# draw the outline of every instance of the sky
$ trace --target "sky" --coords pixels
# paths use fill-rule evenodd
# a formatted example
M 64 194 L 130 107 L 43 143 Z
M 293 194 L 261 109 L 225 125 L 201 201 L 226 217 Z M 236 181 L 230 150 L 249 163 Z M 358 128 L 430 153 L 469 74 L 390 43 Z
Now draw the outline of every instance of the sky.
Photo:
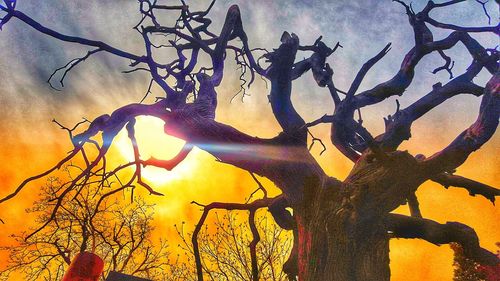
M 149 78 L 143 74 L 123 74 L 129 62 L 103 53 L 97 54 L 73 70 L 67 77 L 62 91 L 53 91 L 46 82 L 53 70 L 90 50 L 83 46 L 60 42 L 35 31 L 14 18 L 0 32 L 0 197 L 12 191 L 23 179 L 46 169 L 62 158 L 72 148 L 66 134 L 50 121 L 54 118 L 63 124 L 72 125 L 84 118 L 92 119 L 123 105 L 141 100 L 148 86 Z M 272 0 L 218 0 L 212 10 L 213 31 L 219 31 L 228 8 L 231 4 L 239 4 L 251 47 L 276 48 L 283 31 L 296 32 L 302 44 L 311 44 L 321 35 L 330 47 L 339 42 L 344 46 L 328 58 L 334 72 L 334 82 L 338 88 L 346 90 L 363 63 L 381 50 L 387 43 L 392 42 L 392 49 L 369 73 L 361 86 L 361 91 L 388 79 L 396 72 L 405 54 L 413 45 L 413 34 L 403 7 L 389 0 L 351 1 L 306 0 L 300 1 Z M 242 202 L 256 186 L 248 173 L 217 162 L 206 153 L 196 150 L 173 172 L 149 170 L 149 180 L 167 196 L 147 198 L 157 205 L 155 220 L 158 235 L 169 238 L 175 235 L 174 224 L 183 221 L 193 224 L 202 213 L 188 203 L 194 200 L 206 203 L 217 201 Z M 95 39 L 134 53 L 143 54 L 142 38 L 131 28 L 139 21 L 138 2 L 130 0 L 76 0 L 18 0 L 17 8 L 46 26 L 63 33 Z M 495 242 L 500 241 L 500 210 L 481 197 L 470 197 L 465 191 L 452 188 L 447 190 L 433 183 L 427 183 L 418 190 L 423 215 L 439 222 L 460 221 L 475 228 L 485 248 L 496 251 Z M 262 81 L 257 80 L 243 100 L 230 98 L 239 90 L 238 72 L 230 62 L 227 67 L 223 83 L 218 90 L 219 103 L 216 119 L 251 135 L 270 138 L 279 132 L 279 126 L 273 117 L 267 99 L 268 91 Z M 471 96 L 460 96 L 451 99 L 416 122 L 412 129 L 412 139 L 401 146 L 413 154 L 421 153 L 428 156 L 444 147 L 475 120 L 481 99 Z M 447 245 L 439 247 L 421 241 L 391 240 L 391 262 L 392 280 L 451 280 L 452 253 Z M 326 90 L 317 87 L 309 72 L 294 83 L 292 99 L 299 113 L 308 121 L 333 112 L 333 106 Z M 497 133 L 480 151 L 473 154 L 457 173 L 497 187 L 500 183 L 499 138 Z M 16 198 L 0 207 L 0 216 L 7 223 L 0 226 L 0 243 L 9 243 L 8 234 L 29 226 L 30 218 L 23 212 L 37 196 L 37 189 L 44 181 L 36 181 Z M 431 74 L 433 69 L 444 64 L 438 55 L 429 55 L 418 65 L 414 82 L 399 100 L 403 109 L 431 90 L 434 83 L 449 81 L 446 73 Z M 138 140 L 145 153 L 167 157 L 176 153 L 182 143 L 162 134 L 162 125 L 152 119 L 142 119 L 138 131 Z M 433 17 L 443 22 L 472 26 L 487 25 L 488 21 L 477 2 L 470 0 L 432 13 Z M 321 157 L 317 146 L 312 152 L 328 174 L 343 180 L 353 165 L 328 142 L 329 127 L 325 125 L 312 129 L 313 134 L 325 140 L 327 150 Z M 394 97 L 380 104 L 362 110 L 364 122 L 374 136 L 383 131 L 383 117 L 394 113 L 397 104 Z M 458 76 L 472 61 L 464 46 L 459 45 L 446 53 L 455 61 L 454 73 Z M 117 161 L 126 160 L 130 153 L 126 146 L 126 138 L 123 134 L 117 140 L 113 152 Z M 499 44 L 497 36 L 481 34 L 473 34 L 485 47 L 493 48 Z M 498 9 L 491 0 L 486 6 L 492 17 L 492 24 L 498 24 Z M 474 81 L 483 86 L 489 76 L 483 71 Z M 445 38 L 450 31 L 433 30 L 435 39 Z M 414 0 L 413 6 L 418 12 L 428 1 Z M 193 1 L 193 7 L 206 7 L 210 1 Z M 149 102 L 162 93 L 155 86 Z M 174 18 L 165 14 L 166 23 Z M 403 205 L 398 211 L 408 213 Z M 275 193 L 270 182 L 264 182 Z

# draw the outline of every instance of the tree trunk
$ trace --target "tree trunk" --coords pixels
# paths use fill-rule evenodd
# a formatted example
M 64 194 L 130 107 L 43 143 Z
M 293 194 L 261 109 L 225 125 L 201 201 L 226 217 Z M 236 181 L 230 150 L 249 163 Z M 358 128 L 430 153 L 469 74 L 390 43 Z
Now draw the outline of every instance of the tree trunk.
M 299 280 L 352 281 L 382 281 L 390 279 L 389 258 L 389 238 L 380 220 L 367 222 L 362 219 L 356 218 L 355 212 L 348 210 L 340 210 L 335 213 L 325 209 L 319 217 L 310 219 L 307 223 L 299 214 L 297 217 L 299 237 Z
M 313 181 L 306 185 L 303 205 L 294 207 L 298 230 L 298 261 L 299 280 L 352 281 L 379 281 L 390 280 L 389 257 L 389 242 L 390 236 L 387 231 L 385 220 L 386 215 L 402 203 L 409 193 L 414 191 L 413 187 L 419 186 L 420 181 L 415 159 L 405 152 L 394 152 L 387 155 L 385 161 L 373 160 L 371 154 L 367 153 L 358 160 L 355 167 L 345 181 L 341 183 L 328 179 L 318 181 L 324 184 L 315 186 Z

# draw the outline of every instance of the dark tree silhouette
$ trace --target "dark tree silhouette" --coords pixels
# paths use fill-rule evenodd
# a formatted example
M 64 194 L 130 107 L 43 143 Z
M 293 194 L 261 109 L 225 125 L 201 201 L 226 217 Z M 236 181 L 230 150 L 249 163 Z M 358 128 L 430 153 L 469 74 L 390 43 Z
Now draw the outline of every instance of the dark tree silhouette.
M 248 220 L 237 211 L 215 212 L 211 213 L 215 218 L 212 224 L 199 228 L 196 237 L 196 249 L 199 254 L 202 270 L 209 280 L 251 280 L 254 273 L 252 269 L 257 269 L 260 280 L 283 281 L 290 279 L 282 269 L 292 248 L 293 243 L 291 234 L 274 223 L 270 215 L 257 214 L 255 218 L 255 227 L 259 234 L 259 243 L 255 245 L 255 252 L 249 252 L 248 247 L 254 239 Z M 183 280 L 197 280 L 197 270 L 193 261 L 194 249 L 191 237 L 193 233 L 186 233 L 184 223 L 176 227 L 182 242 L 181 247 L 184 253 L 188 255 L 187 261 L 172 268 L 185 273 Z M 253 261 L 258 261 L 258 266 L 252 266 Z
M 13 271 L 23 275 L 24 280 L 61 280 L 72 260 L 79 252 L 92 251 L 104 259 L 105 266 L 102 277 L 103 281 L 110 270 L 155 279 L 161 278 L 163 271 L 169 270 L 171 266 L 166 241 L 154 242 L 151 237 L 154 230 L 152 225 L 153 215 L 153 205 L 147 205 L 142 198 L 136 197 L 134 202 L 119 202 L 116 197 L 103 200 L 100 210 L 96 210 L 95 206 L 99 199 L 102 192 L 98 184 L 88 183 L 77 196 L 66 198 L 54 216 L 53 221 L 42 230 L 26 239 L 26 234 L 13 235 L 17 245 L 2 247 L 0 250 L 9 251 L 9 262 L 6 268 L 0 272 L 0 280 L 11 280 Z M 63 180 L 59 178 L 50 178 L 42 189 L 40 198 L 28 212 L 37 214 L 37 222 L 41 224 L 52 218 L 52 212 L 50 207 L 54 205 L 56 195 L 63 184 Z M 68 169 L 78 169 L 76 166 Z
M 83 132 L 75 135 L 68 129 L 74 148 L 71 153 L 50 169 L 26 180 L 0 203 L 17 195 L 31 180 L 47 176 L 75 157 L 83 157 L 85 165 L 80 174 L 60 189 L 49 221 L 53 220 L 64 198 L 92 175 L 99 175 L 104 183 L 122 170 L 131 167 L 135 170 L 132 175 L 104 194 L 104 198 L 127 188 L 144 187 L 152 194 L 161 195 L 141 179 L 141 167 L 150 165 L 170 170 L 183 160 L 195 146 L 213 155 L 217 160 L 270 179 L 283 193 L 275 198 L 264 197 L 245 204 L 219 202 L 204 206 L 205 211 L 193 235 L 193 244 L 198 280 L 203 280 L 203 266 L 200 259 L 197 236 L 207 214 L 211 209 L 248 210 L 250 226 L 253 237 L 250 247 L 253 280 L 260 279 L 255 250 L 260 238 L 254 222 L 256 209 L 264 208 L 269 210 L 280 227 L 294 230 L 294 246 L 284 269 L 291 279 L 310 280 L 389 280 L 389 239 L 394 238 L 419 238 L 435 244 L 460 243 L 466 256 L 482 264 L 498 264 L 496 255 L 480 247 L 478 237 L 473 229 L 458 222 L 439 223 L 421 217 L 415 192 L 426 181 L 431 180 L 446 186 L 464 187 L 472 195 L 481 195 L 493 202 L 499 193 L 498 189 L 454 174 L 455 169 L 492 137 L 498 125 L 500 96 L 499 51 L 482 46 L 471 34 L 476 33 L 500 34 L 499 26 L 466 27 L 440 22 L 429 15 L 436 9 L 450 9 L 464 0 L 452 0 L 435 3 L 431 0 L 419 13 L 403 1 L 395 0 L 406 12 L 414 34 L 415 44 L 407 53 L 398 72 L 390 79 L 360 93 L 359 86 L 371 68 L 389 52 L 391 43 L 367 61 L 359 71 L 347 91 L 341 91 L 334 86 L 332 69 L 326 61 L 341 44 L 329 48 L 320 36 L 312 45 L 303 45 L 294 33 L 283 32 L 279 46 L 271 51 L 251 48 L 237 6 L 229 7 L 221 32 L 210 31 L 212 21 L 207 17 L 214 1 L 203 11 L 192 11 L 186 3 L 177 6 L 160 4 L 154 0 L 139 0 L 142 20 L 134 27 L 144 40 L 146 54 L 133 54 L 102 42 L 63 34 L 42 25 L 16 8 L 16 0 L 4 0 L 2 26 L 14 18 L 55 39 L 92 47 L 87 54 L 56 70 L 62 87 L 66 74 L 87 58 L 98 52 L 105 52 L 131 61 L 131 71 L 147 71 L 151 76 L 151 84 L 159 84 L 165 95 L 152 104 L 129 104 L 94 119 Z M 258 74 L 271 83 L 269 101 L 274 115 L 283 131 L 275 137 L 268 139 L 253 137 L 214 119 L 217 106 L 217 88 L 221 85 L 226 61 L 232 53 L 242 72 L 242 88 L 251 85 Z M 428 157 L 397 150 L 401 143 L 410 138 L 412 123 L 449 99 L 460 94 L 471 94 L 482 98 L 477 120 L 460 134 L 448 146 Z M 404 109 L 398 106 L 395 114 L 385 118 L 385 132 L 374 137 L 363 126 L 360 109 L 377 104 L 393 96 L 401 96 L 413 80 L 416 67 L 422 59 L 432 53 L 438 53 L 446 63 L 433 71 L 448 71 L 452 79 L 445 84 L 436 83 L 429 92 Z M 186 144 L 175 158 L 167 160 L 141 158 L 135 138 L 135 118 L 144 115 L 157 117 L 165 122 L 164 133 L 186 140 Z M 330 124 L 332 144 L 355 164 L 347 178 L 341 181 L 327 175 L 308 150 L 308 129 L 323 124 Z M 319 87 L 327 88 L 332 99 L 332 114 L 307 123 L 295 109 L 291 99 L 293 82 L 310 70 Z M 125 127 L 127 131 L 136 160 L 113 169 L 106 168 L 106 154 L 115 137 Z M 463 44 L 471 58 L 470 68 L 453 78 L 451 58 L 443 52 L 458 45 Z M 165 12 L 176 12 L 180 15 L 174 26 L 162 25 L 160 14 Z M 163 49 L 175 51 L 177 57 L 169 63 L 159 62 L 155 55 Z M 484 68 L 492 76 L 483 87 L 473 82 L 473 78 Z M 406 201 L 413 216 L 398 215 L 389 213 Z M 430 26 L 450 31 L 447 37 L 435 41 Z M 298 52 L 311 54 L 306 58 L 296 62 Z M 209 58 L 209 64 L 200 65 L 202 55 Z M 92 146 L 97 152 L 92 158 L 88 152 Z M 256 59 L 258 51 L 264 54 Z

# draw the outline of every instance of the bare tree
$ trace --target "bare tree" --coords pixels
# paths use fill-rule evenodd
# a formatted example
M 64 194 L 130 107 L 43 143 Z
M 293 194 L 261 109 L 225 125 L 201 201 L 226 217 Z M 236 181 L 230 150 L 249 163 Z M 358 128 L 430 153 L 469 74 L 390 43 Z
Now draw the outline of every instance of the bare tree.
M 109 197 L 101 203 L 102 208 L 96 212 L 95 206 L 101 188 L 95 185 L 90 184 L 81 190 L 79 194 L 73 198 L 66 198 L 62 203 L 52 219 L 52 212 L 50 208 L 54 206 L 57 192 L 64 185 L 59 178 L 50 178 L 47 183 L 42 189 L 41 197 L 28 212 L 37 214 L 37 222 L 44 225 L 48 220 L 52 220 L 44 229 L 29 237 L 24 233 L 20 235 L 12 235 L 18 245 L 5 247 L 1 249 L 9 252 L 9 263 L 6 269 L 0 272 L 0 278 L 8 281 L 12 273 L 16 272 L 23 275 L 26 280 L 60 280 L 76 254 L 85 251 L 93 251 L 105 261 L 105 267 L 102 277 L 102 281 L 110 270 L 156 279 L 164 271 L 169 269 L 167 245 L 164 240 L 154 244 L 150 237 L 154 229 L 152 225 L 153 206 L 145 203 L 139 196 L 132 202 L 125 204 Z
M 219 202 L 206 205 L 205 209 L 247 210 L 253 239 L 250 244 L 252 280 L 260 279 L 255 249 L 259 241 L 259 234 L 254 225 L 255 212 L 261 208 L 268 208 L 279 226 L 285 229 L 294 229 L 294 243 L 285 272 L 293 279 L 296 275 L 302 280 L 389 280 L 389 239 L 394 238 L 418 238 L 435 244 L 460 243 L 465 255 L 483 264 L 498 264 L 498 256 L 480 247 L 478 238 L 473 228 L 457 222 L 439 223 L 422 217 L 415 192 L 424 182 L 431 180 L 444 185 L 464 188 L 474 195 L 481 195 L 493 202 L 500 191 L 485 184 L 453 174 L 456 168 L 462 165 L 471 153 L 481 148 L 493 135 L 498 125 L 500 96 L 499 51 L 484 47 L 470 34 L 479 33 L 499 35 L 499 26 L 464 27 L 441 22 L 430 15 L 432 11 L 452 8 L 465 0 L 450 0 L 437 3 L 431 1 L 419 12 L 403 1 L 393 1 L 406 11 L 416 42 L 405 56 L 398 71 L 392 78 L 364 91 L 360 91 L 359 87 L 371 68 L 390 51 L 390 43 L 363 65 L 345 92 L 335 88 L 333 70 L 326 61 L 340 45 L 329 48 L 320 36 L 312 45 L 303 45 L 294 33 L 283 32 L 279 46 L 271 51 L 250 48 L 237 5 L 229 7 L 221 32 L 213 32 L 208 15 L 215 1 L 211 2 L 206 10 L 194 11 L 182 0 L 180 5 L 166 5 L 153 0 L 140 0 L 141 21 L 134 27 L 145 42 L 145 54 L 134 54 L 102 42 L 63 34 L 42 25 L 16 8 L 16 0 L 4 0 L 2 26 L 14 18 L 55 39 L 91 47 L 87 54 L 55 71 L 61 75 L 60 85 L 70 70 L 97 52 L 105 52 L 131 61 L 129 72 L 144 71 L 151 75 L 151 85 L 156 82 L 165 94 L 153 104 L 129 104 L 94 119 L 83 132 L 75 135 L 68 129 L 74 148 L 71 153 L 50 169 L 26 180 L 11 194 L 0 200 L 2 202 L 15 196 L 31 181 L 50 174 L 72 159 L 79 157 L 84 159 L 85 165 L 79 175 L 61 188 L 48 221 L 27 238 L 34 236 L 53 221 L 65 198 L 92 175 L 99 175 L 104 183 L 125 168 L 133 168 L 132 175 L 106 191 L 104 198 L 127 188 L 143 187 L 152 194 L 161 195 L 142 180 L 141 167 L 151 165 L 170 170 L 183 160 L 195 146 L 213 155 L 217 160 L 269 179 L 283 192 L 276 198 L 264 197 L 244 204 Z M 281 134 L 269 139 L 249 136 L 233 127 L 216 121 L 217 91 L 223 79 L 225 63 L 232 53 L 242 72 L 242 86 L 250 86 L 258 74 L 271 83 L 269 101 L 275 117 L 282 129 Z M 411 137 L 411 127 L 414 122 L 449 99 L 460 94 L 469 94 L 482 98 L 477 120 L 440 151 L 427 157 L 398 150 L 400 144 Z M 453 78 L 445 84 L 436 83 L 427 94 L 405 108 L 397 107 L 396 113 L 385 118 L 385 132 L 375 137 L 363 126 L 360 109 L 380 103 L 390 97 L 403 94 L 414 79 L 415 69 L 422 59 L 432 53 L 438 53 L 446 63 L 433 71 L 447 70 Z M 167 160 L 141 158 L 135 136 L 135 118 L 144 115 L 153 116 L 165 121 L 165 133 L 185 140 L 186 144 L 175 158 Z M 331 126 L 331 143 L 356 164 L 345 180 L 341 181 L 326 174 L 308 149 L 309 128 L 326 124 Z M 319 87 L 325 87 L 332 99 L 332 112 L 317 120 L 305 121 L 295 108 L 291 98 L 294 81 L 310 71 Z M 111 169 L 106 166 L 106 154 L 115 137 L 125 127 L 127 131 L 136 160 Z M 451 59 L 444 52 L 462 43 L 471 59 L 470 67 L 463 73 L 453 75 Z M 198 280 L 203 280 L 204 276 L 198 243 L 196 237 L 208 211 L 205 211 L 192 239 Z M 168 63 L 159 62 L 156 55 L 163 50 L 173 50 L 177 57 Z M 486 85 L 478 85 L 472 79 L 483 69 L 491 75 Z M 390 212 L 408 201 L 412 216 L 397 215 Z M 162 24 L 164 13 L 177 13 L 178 19 L 172 27 Z M 449 36 L 435 41 L 431 28 L 449 31 Z M 306 59 L 296 61 L 297 54 L 310 53 Z M 98 151 L 91 158 L 87 152 L 90 146 Z M 256 58 L 258 52 L 263 53 L 264 65 Z M 209 63 L 201 64 L 201 54 L 209 58 Z
M 293 243 L 292 234 L 284 230 L 274 223 L 269 215 L 263 214 L 257 214 L 254 225 L 259 234 L 260 241 L 255 247 L 255 252 L 249 252 L 248 248 L 254 240 L 252 236 L 252 225 L 236 211 L 222 211 L 222 213 L 214 211 L 214 221 L 210 225 L 206 224 L 202 227 L 197 229 L 197 246 L 193 249 L 192 238 L 192 233 L 186 233 L 183 223 L 176 228 L 182 241 L 181 247 L 188 258 L 183 270 L 188 273 L 186 280 L 197 280 L 196 265 L 192 258 L 195 250 L 198 251 L 203 273 L 211 280 L 251 280 L 253 274 L 252 269 L 257 268 L 260 280 L 281 281 L 288 280 L 288 276 L 284 273 L 282 269 L 292 248 Z M 258 261 L 258 266 L 252 267 L 253 260 Z

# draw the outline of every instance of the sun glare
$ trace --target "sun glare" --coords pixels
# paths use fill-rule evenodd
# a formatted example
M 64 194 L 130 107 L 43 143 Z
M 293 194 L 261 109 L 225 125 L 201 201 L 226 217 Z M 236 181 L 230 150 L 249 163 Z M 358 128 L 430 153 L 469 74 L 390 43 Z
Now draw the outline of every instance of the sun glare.
M 165 134 L 163 129 L 164 123 L 162 120 L 152 117 L 138 117 L 135 127 L 135 132 L 141 159 L 146 160 L 152 157 L 164 160 L 168 160 L 177 155 L 185 143 L 185 141 Z M 189 156 L 171 171 L 155 167 L 149 166 L 142 168 L 142 175 L 145 180 L 156 185 L 164 184 L 173 180 L 181 178 L 189 173 L 192 169 L 196 161 L 191 161 Z M 127 161 L 134 161 L 133 151 L 130 139 L 127 136 L 126 130 L 122 130 L 115 140 L 115 144 L 121 154 L 125 157 Z M 192 151 L 191 154 L 196 153 L 196 151 Z

